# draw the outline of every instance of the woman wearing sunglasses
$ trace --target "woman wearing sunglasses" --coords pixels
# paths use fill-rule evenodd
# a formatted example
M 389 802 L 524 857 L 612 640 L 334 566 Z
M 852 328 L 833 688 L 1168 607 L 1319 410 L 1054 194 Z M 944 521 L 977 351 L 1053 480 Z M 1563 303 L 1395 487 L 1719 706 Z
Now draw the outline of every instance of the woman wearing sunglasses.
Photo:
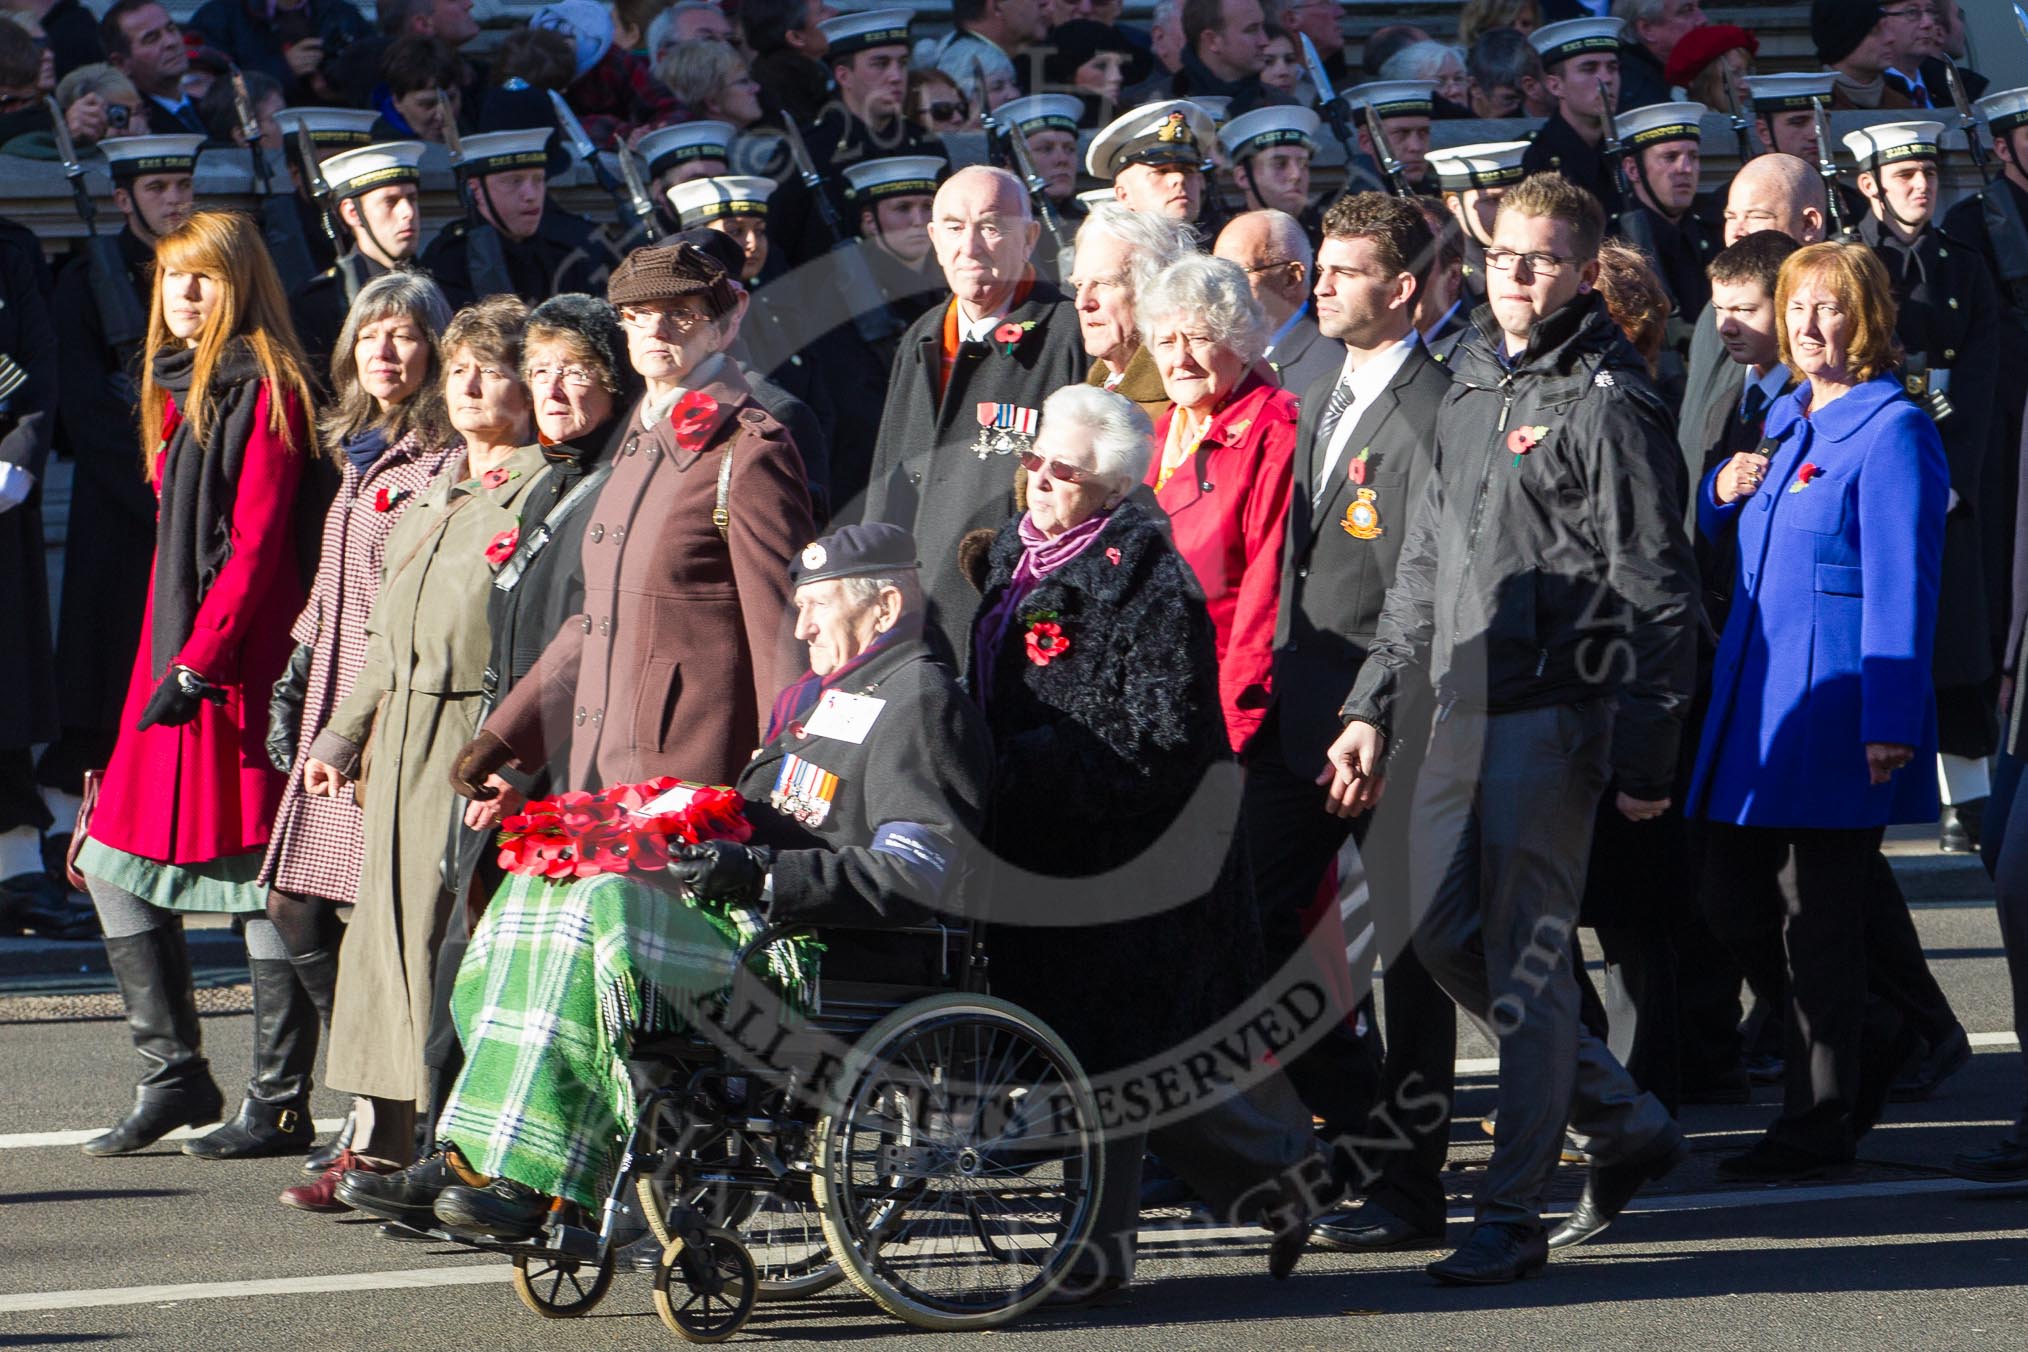
M 996 534 L 972 640 L 970 687 L 987 717 L 995 765 L 985 838 L 997 873 L 979 893 L 994 907 L 990 936 L 995 992 L 1034 1012 L 1062 1035 L 1095 1080 L 1192 1040 L 1254 989 L 1262 949 L 1245 853 L 1228 847 L 1238 791 L 1225 738 L 1214 627 L 1189 566 L 1135 491 L 1152 460 L 1152 424 L 1126 397 L 1091 386 L 1067 386 L 1046 399 L 1034 446 L 1020 456 L 1027 473 L 1027 512 Z M 1267 1219 L 1278 1232 L 1269 1270 L 1282 1275 L 1300 1251 L 1303 1232 L 1280 1189 L 1261 1180 L 1301 1162 L 1311 1137 L 1308 1116 L 1279 1077 L 1198 1116 L 1143 1122 L 1108 1135 L 1094 1249 L 1078 1258 L 1066 1298 L 1097 1296 L 1131 1279 L 1144 1132 L 1220 1215 L 1236 1223 Z

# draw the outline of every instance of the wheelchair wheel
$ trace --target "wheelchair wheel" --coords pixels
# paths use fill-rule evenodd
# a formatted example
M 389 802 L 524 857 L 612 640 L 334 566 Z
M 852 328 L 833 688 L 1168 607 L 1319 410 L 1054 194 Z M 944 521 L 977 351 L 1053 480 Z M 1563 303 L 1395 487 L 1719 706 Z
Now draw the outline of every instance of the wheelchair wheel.
M 683 1339 L 695 1343 L 718 1343 L 734 1335 L 751 1315 L 756 1304 L 758 1280 L 754 1261 L 736 1235 L 718 1227 L 706 1231 L 707 1252 L 702 1278 L 693 1285 L 680 1265 L 684 1246 L 681 1240 L 669 1240 L 654 1276 L 654 1304 L 662 1320 Z
M 845 1060 L 818 1125 L 816 1199 L 830 1247 L 850 1280 L 884 1309 L 916 1327 L 946 1332 L 998 1327 L 1041 1301 L 1056 1287 L 1096 1223 L 1101 1135 L 1097 1106 L 1074 1055 L 1048 1026 L 1003 999 L 949 992 L 909 1004 L 869 1029 Z
M 831 1256 L 806 1176 L 794 1174 L 775 1189 L 760 1190 L 723 1187 L 675 1188 L 666 1173 L 639 1176 L 636 1184 L 640 1207 L 656 1237 L 666 1245 L 675 1237 L 667 1222 L 677 1191 L 687 1191 L 689 1204 L 715 1224 L 735 1233 L 752 1257 L 758 1273 L 757 1299 L 764 1301 L 799 1299 L 819 1294 L 844 1280 L 843 1272 Z
M 528 1308 L 544 1318 L 561 1319 L 582 1316 L 596 1306 L 607 1291 L 613 1275 L 613 1265 L 610 1253 L 597 1262 L 544 1254 L 518 1254 L 514 1256 L 512 1284 L 517 1295 Z

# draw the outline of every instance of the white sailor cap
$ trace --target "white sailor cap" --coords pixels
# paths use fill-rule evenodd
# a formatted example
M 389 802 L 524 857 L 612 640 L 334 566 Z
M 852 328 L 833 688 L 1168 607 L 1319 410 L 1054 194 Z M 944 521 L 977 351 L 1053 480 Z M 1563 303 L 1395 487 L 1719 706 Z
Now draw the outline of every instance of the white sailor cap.
M 896 45 L 907 46 L 909 42 L 909 26 L 914 12 L 908 8 L 884 8 L 843 14 L 818 24 L 828 43 L 825 62 L 834 63 L 871 48 Z
M 733 124 L 723 121 L 704 120 L 683 123 L 655 130 L 641 137 L 633 149 L 646 165 L 648 177 L 653 178 L 680 164 L 699 159 L 729 161 L 731 144 L 738 132 Z
M 1084 109 L 1083 101 L 1076 96 L 1065 94 L 1036 94 L 1009 100 L 992 111 L 997 122 L 1018 126 L 1025 136 L 1042 131 L 1064 131 L 1075 134 Z
M 1090 210 L 1109 203 L 1117 203 L 1117 196 L 1111 185 L 1075 193 L 1075 199 Z
M 668 189 L 667 197 L 678 216 L 681 226 L 686 229 L 728 216 L 765 216 L 768 199 L 777 186 L 773 180 L 756 176 L 721 176 L 690 180 Z
M 1619 52 L 1626 21 L 1615 18 L 1580 18 L 1546 24 L 1528 33 L 1528 40 L 1538 54 L 1545 68 L 1551 68 L 1560 62 L 1589 52 Z
M 1615 125 L 1618 137 L 1629 150 L 1638 151 L 1664 142 L 1682 140 L 1701 141 L 1701 120 L 1708 110 L 1702 103 L 1685 101 L 1649 104 L 1615 116 Z
M 111 176 L 117 180 L 129 180 L 151 174 L 188 174 L 193 172 L 198 153 L 207 138 L 194 134 L 156 134 L 105 139 L 98 144 L 107 161 Z
M 1347 107 L 1355 111 L 1371 106 L 1381 119 L 1407 117 L 1429 117 L 1433 115 L 1436 82 L 1426 80 L 1389 80 L 1364 83 L 1343 92 Z
M 1521 181 L 1526 175 L 1522 160 L 1531 145 L 1527 140 L 1473 144 L 1430 151 L 1427 155 L 1427 166 L 1437 177 L 1441 189 L 1454 192 L 1475 188 L 1504 187 Z
M 846 166 L 842 171 L 847 183 L 849 200 L 864 205 L 894 197 L 932 195 L 937 191 L 939 176 L 947 165 L 941 157 L 928 155 L 887 157 Z
M 378 143 L 332 155 L 321 163 L 321 173 L 334 197 L 339 199 L 359 195 L 388 184 L 419 182 L 419 161 L 427 149 L 422 141 L 404 140 Z
M 320 152 L 362 147 L 373 142 L 372 129 L 378 117 L 374 110 L 312 106 L 284 108 L 275 113 L 275 122 L 293 148 L 299 126 L 308 130 L 313 144 Z
M 1945 126 L 1938 121 L 1910 121 L 1871 125 L 1845 134 L 1841 139 L 1862 169 L 1872 169 L 1888 163 L 1917 158 L 1937 159 L 1938 143 Z
M 1754 111 L 1760 113 L 1811 110 L 1818 100 L 1829 101 L 1837 76 L 1835 71 L 1752 75 L 1744 77 Z
M 1216 134 L 1213 119 L 1206 109 L 1192 100 L 1172 99 L 1148 104 L 1120 115 L 1099 132 L 1088 147 L 1084 167 L 1092 177 L 1111 181 L 1123 167 L 1135 164 L 1180 164 L 1203 165 Z
M 1987 124 L 1989 131 L 1995 136 L 2001 136 L 2020 126 L 2028 125 L 2028 88 L 2018 88 L 1986 95 L 1973 103 L 1973 109 Z
M 1191 100 L 1211 118 L 1214 128 L 1221 126 L 1228 120 L 1232 97 L 1219 95 L 1194 95 Z
M 1296 106 L 1284 105 L 1257 108 L 1234 119 L 1219 130 L 1218 136 L 1229 157 L 1236 161 L 1277 146 L 1300 146 L 1315 152 L 1316 136 L 1321 120 L 1315 111 Z
M 549 166 L 548 144 L 554 131 L 551 127 L 481 133 L 462 138 L 462 159 L 458 167 L 459 174 L 468 178 L 532 168 L 547 170 Z

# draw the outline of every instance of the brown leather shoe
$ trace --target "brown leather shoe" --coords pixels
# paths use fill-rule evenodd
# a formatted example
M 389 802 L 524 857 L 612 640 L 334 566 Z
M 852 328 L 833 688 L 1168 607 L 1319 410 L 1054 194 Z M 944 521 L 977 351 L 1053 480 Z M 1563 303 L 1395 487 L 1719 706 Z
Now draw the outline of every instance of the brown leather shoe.
M 336 1189 L 348 1170 L 374 1174 L 393 1173 L 395 1166 L 364 1160 L 346 1148 L 315 1180 L 289 1187 L 280 1193 L 279 1200 L 286 1205 L 307 1211 L 323 1213 L 342 1213 L 355 1209 L 350 1205 L 336 1198 Z

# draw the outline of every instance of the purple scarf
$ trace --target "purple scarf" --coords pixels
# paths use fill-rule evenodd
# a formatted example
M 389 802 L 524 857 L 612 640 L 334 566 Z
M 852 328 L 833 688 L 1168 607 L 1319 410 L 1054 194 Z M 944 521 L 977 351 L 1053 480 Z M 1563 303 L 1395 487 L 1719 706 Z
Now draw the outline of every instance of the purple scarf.
M 978 678 L 974 686 L 982 706 L 989 698 L 999 649 L 1024 599 L 1040 581 L 1082 553 L 1100 533 L 1109 518 L 1110 511 L 1099 513 L 1054 537 L 1047 536 L 1034 522 L 1031 514 L 1024 514 L 1016 527 L 1024 547 L 1009 583 L 994 606 L 981 614 L 975 626 L 974 668 Z

